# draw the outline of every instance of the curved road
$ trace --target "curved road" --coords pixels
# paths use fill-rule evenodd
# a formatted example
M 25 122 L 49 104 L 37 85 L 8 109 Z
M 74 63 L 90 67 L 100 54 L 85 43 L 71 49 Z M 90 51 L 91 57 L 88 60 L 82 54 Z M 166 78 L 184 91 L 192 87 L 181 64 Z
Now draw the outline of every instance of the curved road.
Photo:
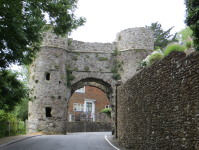
M 2 150 L 115 150 L 105 139 L 105 135 L 111 135 L 111 133 L 109 132 L 82 132 L 80 133 L 70 133 L 66 135 L 45 135 L 27 139 L 17 142 L 7 146 L 3 147 Z

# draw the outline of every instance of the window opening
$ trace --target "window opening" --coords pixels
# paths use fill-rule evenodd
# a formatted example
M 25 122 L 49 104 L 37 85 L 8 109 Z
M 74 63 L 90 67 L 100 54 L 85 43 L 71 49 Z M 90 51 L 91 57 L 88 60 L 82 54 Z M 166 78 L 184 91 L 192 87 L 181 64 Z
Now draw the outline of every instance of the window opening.
M 49 107 L 44 108 L 46 109 L 46 117 L 52 117 L 51 114 L 51 108 Z
M 73 106 L 73 110 L 76 111 L 84 111 L 84 104 L 74 103 Z
M 35 83 L 38 83 L 38 80 L 35 80 Z
M 105 108 L 110 108 L 110 105 L 105 105 Z
M 59 84 L 61 84 L 61 81 L 59 81 Z
M 61 96 L 58 96 L 58 99 L 61 99 Z
M 36 99 L 36 96 L 34 96 L 34 99 Z
M 46 73 L 46 80 L 50 80 L 50 73 Z

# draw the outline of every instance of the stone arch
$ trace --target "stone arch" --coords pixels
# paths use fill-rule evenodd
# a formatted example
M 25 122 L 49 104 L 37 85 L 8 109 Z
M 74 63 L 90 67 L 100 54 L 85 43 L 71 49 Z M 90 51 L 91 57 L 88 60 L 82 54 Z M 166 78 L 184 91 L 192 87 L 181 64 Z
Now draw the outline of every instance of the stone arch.
M 71 94 L 70 92 L 71 96 L 76 90 L 85 86 L 86 86 L 86 85 L 95 87 L 103 91 L 111 102 L 112 87 L 111 84 L 110 84 L 106 82 L 101 79 L 94 78 L 88 77 L 89 78 L 85 78 L 78 81 L 71 85 Z

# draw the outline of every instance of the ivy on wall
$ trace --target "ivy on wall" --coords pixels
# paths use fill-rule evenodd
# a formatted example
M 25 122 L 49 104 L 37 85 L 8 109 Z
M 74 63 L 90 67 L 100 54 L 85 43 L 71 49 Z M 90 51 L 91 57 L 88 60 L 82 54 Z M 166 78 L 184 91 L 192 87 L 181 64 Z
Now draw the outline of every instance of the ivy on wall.
M 66 77 L 67 83 L 67 87 L 70 87 L 71 85 L 71 81 L 75 79 L 75 77 L 76 76 L 72 75 L 72 71 L 70 69 L 70 65 L 67 65 L 66 63 L 66 67 L 67 79 Z

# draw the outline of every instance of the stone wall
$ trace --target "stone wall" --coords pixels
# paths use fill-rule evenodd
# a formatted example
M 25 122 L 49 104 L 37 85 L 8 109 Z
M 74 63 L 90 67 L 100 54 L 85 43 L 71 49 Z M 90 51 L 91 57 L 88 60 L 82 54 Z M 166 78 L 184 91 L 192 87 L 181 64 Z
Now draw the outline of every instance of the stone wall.
M 57 131 L 57 129 L 62 128 L 63 124 L 60 119 L 64 120 L 67 115 L 67 106 L 70 98 L 74 91 L 86 85 L 96 86 L 104 91 L 109 99 L 112 105 L 115 106 L 115 86 L 116 80 L 112 78 L 113 74 L 110 70 L 117 66 L 123 83 L 125 82 L 135 74 L 136 68 L 136 62 L 142 60 L 150 53 L 153 48 L 153 39 L 152 41 L 153 34 L 150 29 L 140 28 L 136 28 L 132 29 L 128 29 L 121 32 L 121 40 L 110 43 L 92 43 L 76 41 L 71 39 L 69 41 L 67 35 L 64 37 L 56 36 L 49 31 L 44 34 L 44 38 L 40 52 L 37 53 L 38 56 L 30 67 L 30 89 L 33 89 L 29 96 L 34 99 L 29 104 L 29 122 L 36 122 L 36 129 L 48 127 L 49 129 Z M 73 81 L 67 79 L 73 75 L 75 77 Z M 114 122 L 114 109 L 113 107 L 112 115 L 112 119 Z M 46 109 L 50 110 L 48 118 Z M 48 74 L 50 78 L 49 80 L 46 79 Z M 30 127 L 30 132 L 34 132 Z M 119 52 L 116 51 L 119 46 Z
M 154 48 L 154 42 L 153 31 L 144 27 L 136 27 L 138 28 L 134 28 L 126 29 L 118 33 L 117 32 L 116 40 L 118 48 L 119 51 L 124 50 L 134 49 L 138 49 L 153 50 Z
M 67 125 L 67 132 L 105 132 L 112 131 L 112 127 L 110 122 L 68 122 Z
M 199 53 L 195 52 L 185 57 L 185 53 L 179 52 L 172 52 L 161 60 L 140 71 L 136 74 L 124 84 L 118 87 L 117 101 L 118 105 L 117 118 L 118 122 L 117 127 L 117 136 L 120 144 L 131 149 L 199 149 L 199 132 L 198 128 L 199 124 L 199 61 Z

